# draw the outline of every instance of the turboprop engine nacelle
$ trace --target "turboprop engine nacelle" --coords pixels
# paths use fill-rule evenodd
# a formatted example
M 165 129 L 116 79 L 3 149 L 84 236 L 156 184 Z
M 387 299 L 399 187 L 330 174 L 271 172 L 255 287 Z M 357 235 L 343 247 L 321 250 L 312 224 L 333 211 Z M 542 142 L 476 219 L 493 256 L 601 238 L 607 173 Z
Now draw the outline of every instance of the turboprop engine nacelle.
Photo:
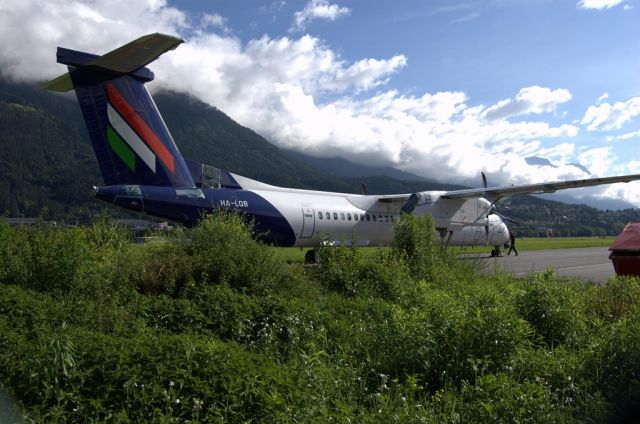
M 457 231 L 467 226 L 485 226 L 488 224 L 487 217 L 493 211 L 491 202 L 483 198 L 452 199 L 441 196 L 441 192 L 436 193 L 432 192 L 415 193 L 416 202 L 414 213 L 419 215 L 430 214 L 434 217 L 436 228 Z

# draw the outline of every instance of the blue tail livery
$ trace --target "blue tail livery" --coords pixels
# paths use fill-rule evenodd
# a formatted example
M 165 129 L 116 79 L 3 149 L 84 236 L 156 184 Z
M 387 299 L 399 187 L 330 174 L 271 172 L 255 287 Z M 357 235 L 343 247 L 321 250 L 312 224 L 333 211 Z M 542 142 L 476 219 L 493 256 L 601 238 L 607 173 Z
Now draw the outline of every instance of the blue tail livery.
M 144 83 L 153 80 L 154 74 L 143 66 L 170 48 L 174 48 L 184 41 L 170 36 L 155 34 L 137 40 L 101 57 L 59 47 L 57 56 L 58 62 L 69 66 L 69 72 L 54 80 L 44 87 L 59 91 L 71 88 L 75 90 L 106 185 L 129 184 L 140 184 L 189 188 L 195 186 L 190 174 Z M 126 66 L 117 66 L 121 62 L 126 62 Z
M 96 188 L 96 197 L 119 206 L 188 225 L 194 225 L 202 215 L 217 210 L 239 211 L 255 221 L 256 232 L 266 242 L 282 246 L 314 247 L 356 238 L 361 245 L 388 245 L 393 239 L 394 225 L 401 213 L 433 216 L 438 233 L 446 244 L 500 246 L 509 241 L 509 230 L 495 209 L 495 204 L 503 197 L 520 194 L 546 193 L 564 189 L 640 180 L 640 174 L 502 187 L 484 187 L 476 189 L 446 191 L 429 191 L 392 195 L 362 195 L 295 189 L 273 186 L 209 166 L 183 159 L 145 86 L 155 76 L 146 66 L 162 54 L 179 46 L 184 41 L 172 36 L 156 33 L 141 37 L 115 50 L 100 56 L 58 47 L 57 62 L 68 66 L 68 71 L 42 86 L 52 91 L 68 91 L 74 88 L 100 166 L 105 186 Z

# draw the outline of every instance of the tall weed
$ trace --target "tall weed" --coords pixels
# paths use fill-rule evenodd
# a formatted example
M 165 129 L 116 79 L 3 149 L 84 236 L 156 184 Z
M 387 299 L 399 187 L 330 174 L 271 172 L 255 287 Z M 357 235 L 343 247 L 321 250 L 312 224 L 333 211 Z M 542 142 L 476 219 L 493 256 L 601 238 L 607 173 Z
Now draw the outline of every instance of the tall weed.
M 523 291 L 515 300 L 517 310 L 520 316 L 529 322 L 540 339 L 550 347 L 562 345 L 572 346 L 583 341 L 586 330 L 586 321 L 584 317 L 584 304 L 580 285 L 558 282 L 552 270 L 547 270 L 546 272 L 537 274 L 524 285 Z
M 391 300 L 397 298 L 404 284 L 409 284 L 410 279 L 405 263 L 387 251 L 379 251 L 374 255 L 367 255 L 363 253 L 362 248 L 357 246 L 349 247 L 342 244 L 338 246 L 321 247 L 318 253 L 319 264 L 314 274 L 321 284 L 329 290 L 340 294 L 346 297 L 371 297 Z
M 197 226 L 188 232 L 189 242 L 184 245 L 185 250 L 192 259 L 193 274 L 197 281 L 207 282 L 214 284 L 226 284 L 233 288 L 247 293 L 264 294 L 290 283 L 293 276 L 288 269 L 278 262 L 271 249 L 253 238 L 253 230 L 251 225 L 247 225 L 240 215 L 220 212 L 205 216 Z
M 393 255 L 407 263 L 411 276 L 417 279 L 424 279 L 431 281 L 446 279 L 451 276 L 453 271 L 461 266 L 435 237 L 436 233 L 434 220 L 430 215 L 418 216 L 403 213 L 393 228 L 395 232 L 392 247 Z

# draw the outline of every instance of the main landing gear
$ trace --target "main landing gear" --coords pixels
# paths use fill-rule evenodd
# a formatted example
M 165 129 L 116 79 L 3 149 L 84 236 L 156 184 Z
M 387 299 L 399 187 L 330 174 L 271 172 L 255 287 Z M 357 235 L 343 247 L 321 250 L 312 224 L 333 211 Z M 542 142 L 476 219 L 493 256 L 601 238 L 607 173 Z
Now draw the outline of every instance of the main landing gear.
M 309 249 L 305 254 L 305 256 L 304 261 L 305 265 L 317 264 L 318 262 L 318 249 Z
M 500 246 L 495 246 L 493 250 L 491 252 L 491 257 L 501 257 L 502 255 L 500 248 Z

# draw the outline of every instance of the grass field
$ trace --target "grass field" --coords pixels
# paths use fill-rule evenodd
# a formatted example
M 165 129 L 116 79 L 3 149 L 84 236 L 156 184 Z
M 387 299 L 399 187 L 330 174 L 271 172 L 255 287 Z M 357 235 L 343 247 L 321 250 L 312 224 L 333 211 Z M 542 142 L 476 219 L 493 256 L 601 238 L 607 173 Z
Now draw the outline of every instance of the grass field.
M 608 237 L 566 237 L 544 238 L 518 238 L 516 241 L 516 247 L 518 251 L 542 250 L 552 249 L 579 248 L 610 246 L 616 237 L 606 236 Z M 308 249 L 295 248 L 276 248 L 278 257 L 288 263 L 298 263 L 303 261 L 305 253 Z M 456 247 L 455 249 L 461 253 L 475 253 L 490 252 L 493 247 L 487 246 L 480 246 L 476 247 Z M 368 248 L 362 250 L 374 255 L 376 251 L 387 248 Z

